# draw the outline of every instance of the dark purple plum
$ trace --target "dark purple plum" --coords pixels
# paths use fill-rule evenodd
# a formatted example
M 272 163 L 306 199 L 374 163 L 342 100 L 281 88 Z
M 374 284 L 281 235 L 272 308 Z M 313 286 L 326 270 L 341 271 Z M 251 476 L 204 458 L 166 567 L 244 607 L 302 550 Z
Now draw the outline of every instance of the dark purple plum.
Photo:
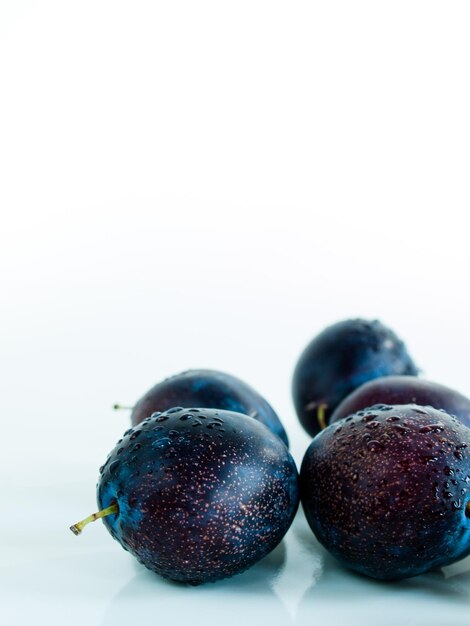
M 228 410 L 244 414 L 257 420 L 265 425 L 288 445 L 287 435 L 279 418 L 267 401 L 249 385 L 234 376 L 222 372 L 211 370 L 199 369 L 184 372 L 173 376 L 155 385 L 137 402 L 132 411 L 131 420 L 133 426 L 141 422 L 154 412 L 158 411 L 162 412 L 176 406 L 188 407 L 195 406 Z
M 302 504 L 309 524 L 319 541 L 344 565 L 361 573 L 378 579 L 391 580 L 418 575 L 431 569 L 449 564 L 470 554 L 470 430 L 454 417 L 434 408 L 409 404 L 394 406 L 379 405 L 357 413 L 329 426 L 312 441 L 303 459 L 300 478 Z
M 292 388 L 294 404 L 301 424 L 310 435 L 314 436 L 330 422 L 331 415 L 341 401 L 358 387 L 368 381 L 379 377 L 393 375 L 407 375 L 416 376 L 418 371 L 407 351 L 405 345 L 394 332 L 378 321 L 368 321 L 361 319 L 353 319 L 337 323 L 327 328 L 312 340 L 301 355 L 294 372 Z
M 343 400 L 333 413 L 330 421 L 333 423 L 358 411 L 377 404 L 386 404 L 393 405 L 414 403 L 421 405 L 428 405 L 438 409 L 443 409 L 455 416 L 464 424 L 470 428 L 470 399 L 456 391 L 446 386 L 410 376 L 388 376 L 373 380 L 362 385 Z
M 177 407 L 163 413 L 156 413 L 125 433 L 100 470 L 101 474 L 97 488 L 97 495 L 100 512 L 70 528 L 78 535 L 86 523 L 100 517 L 113 537 L 148 568 L 169 579 L 194 584 L 219 580 L 244 571 L 275 548 L 290 527 L 298 506 L 298 476 L 295 464 L 285 444 L 261 423 L 245 415 L 222 410 Z

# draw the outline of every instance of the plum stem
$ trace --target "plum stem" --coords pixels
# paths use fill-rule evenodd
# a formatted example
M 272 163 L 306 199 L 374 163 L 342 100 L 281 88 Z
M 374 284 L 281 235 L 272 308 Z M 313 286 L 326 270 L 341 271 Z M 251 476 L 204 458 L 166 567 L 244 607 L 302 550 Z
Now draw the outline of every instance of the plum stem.
M 82 531 L 85 526 L 89 523 L 97 520 L 106 516 L 119 513 L 119 508 L 117 502 L 104 509 L 92 514 L 83 520 L 71 526 L 70 529 L 74 534 L 78 536 Z
M 113 405 L 113 409 L 116 410 L 132 410 L 135 408 L 132 406 L 122 405 L 118 403 L 116 403 Z
M 466 505 L 465 512 L 466 516 L 470 518 L 470 500 L 469 500 Z
M 320 403 L 317 408 L 317 420 L 321 429 L 322 430 L 326 428 L 327 426 L 325 414 L 326 410 L 328 406 L 326 403 Z

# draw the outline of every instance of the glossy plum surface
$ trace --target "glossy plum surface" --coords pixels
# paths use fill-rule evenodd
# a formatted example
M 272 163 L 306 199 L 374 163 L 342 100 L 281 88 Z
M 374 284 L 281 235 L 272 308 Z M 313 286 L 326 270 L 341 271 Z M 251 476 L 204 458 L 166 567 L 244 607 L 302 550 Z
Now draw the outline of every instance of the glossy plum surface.
M 344 399 L 336 409 L 331 418 L 331 424 L 358 411 L 377 404 L 389 404 L 393 405 L 414 403 L 421 405 L 428 405 L 438 409 L 442 409 L 455 416 L 464 424 L 470 428 L 470 399 L 450 388 L 440 384 L 410 376 L 387 376 L 365 383 Z
M 294 372 L 292 387 L 293 398 L 297 414 L 302 425 L 310 435 L 314 436 L 325 426 L 329 424 L 332 413 L 343 399 L 358 387 L 368 381 L 379 377 L 393 375 L 417 375 L 418 371 L 407 351 L 405 345 L 394 332 L 378 321 L 368 321 L 360 319 L 353 319 L 337 323 L 327 328 L 314 338 L 301 355 Z
M 169 579 L 196 584 L 217 580 L 242 572 L 270 552 L 281 540 L 293 521 L 298 505 L 298 477 L 295 464 L 283 442 L 263 425 L 247 416 L 223 410 L 174 408 L 166 412 L 156 414 L 128 431 L 109 456 L 103 467 L 98 485 L 98 503 L 101 510 L 117 502 L 120 512 L 102 519 L 111 535 L 148 568 Z
M 247 415 L 257 420 L 263 424 L 279 437 L 288 445 L 288 438 L 280 419 L 266 400 L 256 391 L 243 381 L 231 375 L 214 370 L 198 369 L 184 372 L 173 376 L 155 385 L 136 403 L 131 415 L 131 421 L 134 426 L 139 423 L 157 411 L 165 411 L 175 406 L 190 407 L 194 406 L 229 410 Z
M 380 579 L 398 579 L 417 575 L 433 568 L 449 564 L 470 553 L 470 524 L 468 504 L 470 497 L 470 430 L 453 417 L 437 409 L 410 404 L 397 406 L 378 405 L 332 424 L 314 439 L 306 452 L 301 469 L 301 495 L 303 507 L 309 524 L 319 541 L 346 566 L 369 576 Z

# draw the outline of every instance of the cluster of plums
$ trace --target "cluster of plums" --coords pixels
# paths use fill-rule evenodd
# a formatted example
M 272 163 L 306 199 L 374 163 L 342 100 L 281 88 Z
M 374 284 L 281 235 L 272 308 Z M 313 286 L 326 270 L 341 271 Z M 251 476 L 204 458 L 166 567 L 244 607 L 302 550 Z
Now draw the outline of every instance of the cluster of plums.
M 289 449 L 286 433 L 275 411 L 254 389 L 233 376 L 210 370 L 191 370 L 158 383 L 137 402 L 131 413 L 132 424 L 101 467 L 97 494 L 100 511 L 71 527 L 77 535 L 89 521 L 101 518 L 113 537 L 147 567 L 170 579 L 195 584 L 217 580 L 242 572 L 270 552 L 282 539 L 295 517 L 300 497 L 309 525 L 320 542 L 344 565 L 378 579 L 400 579 L 451 563 L 470 554 L 470 400 L 453 390 L 418 378 L 418 371 L 401 340 L 379 321 L 344 320 L 326 329 L 309 344 L 298 361 L 293 380 L 293 395 L 297 414 L 306 431 L 314 437 L 304 456 L 299 477 Z

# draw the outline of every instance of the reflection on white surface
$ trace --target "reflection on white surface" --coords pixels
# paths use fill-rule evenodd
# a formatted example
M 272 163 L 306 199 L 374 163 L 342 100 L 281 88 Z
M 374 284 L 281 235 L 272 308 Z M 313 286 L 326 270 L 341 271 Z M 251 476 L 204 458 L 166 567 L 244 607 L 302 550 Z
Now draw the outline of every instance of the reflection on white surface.
M 227 581 L 195 587 L 173 583 L 160 579 L 151 572 L 143 570 L 121 589 L 111 601 L 106 611 L 103 621 L 103 626 L 129 625 L 133 623 L 138 615 L 140 623 L 144 626 L 164 620 L 168 624 L 181 624 L 185 623 L 236 626 L 241 624 L 265 622 L 271 624 L 286 624 L 289 620 L 287 612 L 279 599 L 273 592 L 271 585 L 271 578 L 282 562 L 284 549 L 280 548 L 264 563 L 254 567 L 243 576 L 239 576 Z
M 323 572 L 323 554 L 318 544 L 312 534 L 306 527 L 304 516 L 299 512 L 289 532 L 283 542 L 287 546 L 285 562 L 273 581 L 273 589 L 287 609 L 291 618 L 296 618 L 299 604 L 305 592 L 317 583 Z
M 304 517 L 300 514 L 294 523 L 292 530 L 273 552 L 245 573 L 217 583 L 195 587 L 168 582 L 136 565 L 137 575 L 121 589 L 111 602 L 105 614 L 103 626 L 130 624 L 137 614 L 148 616 L 142 619 L 143 624 L 152 623 L 156 615 L 163 616 L 172 623 L 178 624 L 189 618 L 193 623 L 235 626 L 261 622 L 275 626 L 294 622 L 303 596 L 321 577 L 323 557 L 323 552 L 313 538 L 308 537 Z
M 172 623 L 178 624 L 189 619 L 194 623 L 234 626 L 261 622 L 275 626 L 294 622 L 303 595 L 319 578 L 321 571 L 322 555 L 311 551 L 311 545 L 306 546 L 295 532 L 291 532 L 272 553 L 245 573 L 217 583 L 194 587 L 168 582 L 138 566 L 138 573 L 111 601 L 104 617 L 103 626 L 112 626 L 128 624 L 138 615 L 147 616 L 141 619 L 143 625 L 154 622 L 155 616 L 163 616 Z M 299 515 L 294 526 L 304 526 L 304 521 Z
M 295 533 L 291 532 L 270 555 L 243 574 L 217 583 L 194 587 L 168 582 L 138 566 L 138 574 L 118 592 L 108 606 L 102 626 L 129 625 L 137 614 L 147 616 L 141 619 L 143 626 L 154 621 L 156 614 L 177 624 L 188 618 L 194 623 L 234 626 L 261 622 L 275 626 L 294 622 L 303 594 L 318 580 L 321 573 L 322 555 L 311 550 L 311 545 L 305 546 Z M 294 525 L 304 525 L 300 515 Z
M 446 579 L 455 578 L 467 574 L 470 576 L 470 556 L 449 566 L 442 568 L 443 575 Z
M 316 587 L 307 592 L 300 607 L 298 623 L 305 626 L 311 621 L 312 609 L 320 602 L 329 608 L 329 615 L 333 624 L 348 624 L 356 626 L 366 623 L 394 626 L 398 623 L 408 626 L 426 624 L 438 625 L 453 624 L 463 625 L 469 623 L 468 610 L 470 595 L 470 563 L 467 564 L 467 570 L 459 580 L 447 581 L 440 569 L 422 576 L 392 583 L 387 583 L 371 580 L 339 567 L 332 557 L 327 555 L 325 561 L 325 575 Z

